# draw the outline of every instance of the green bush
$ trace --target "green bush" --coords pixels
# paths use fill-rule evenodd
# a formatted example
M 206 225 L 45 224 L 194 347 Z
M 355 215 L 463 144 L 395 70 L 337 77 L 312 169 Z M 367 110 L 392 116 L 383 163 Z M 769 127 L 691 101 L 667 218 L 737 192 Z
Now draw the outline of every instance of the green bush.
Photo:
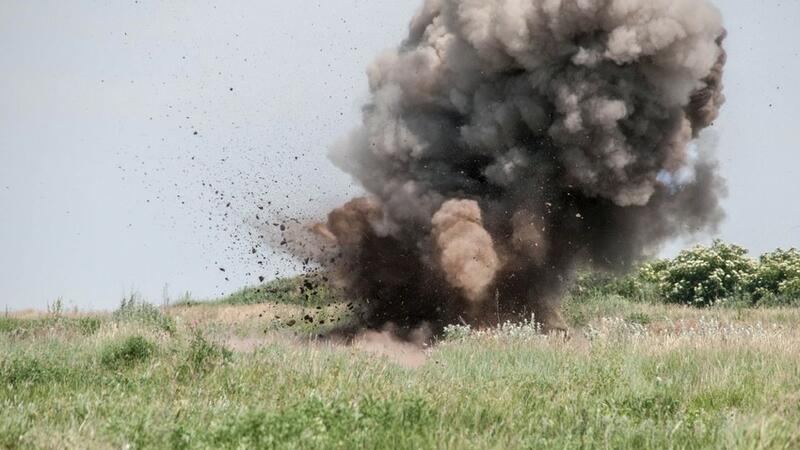
M 657 286 L 662 283 L 662 278 L 666 272 L 670 265 L 671 261 L 667 259 L 656 259 L 643 264 L 639 269 L 637 275 L 643 281 Z
M 141 336 L 131 336 L 119 342 L 114 342 L 106 346 L 101 352 L 100 361 L 103 366 L 113 369 L 128 367 L 147 360 L 155 353 L 156 345 Z
M 785 298 L 787 298 L 790 302 L 794 304 L 800 302 L 800 278 L 795 278 L 787 281 L 781 286 L 781 291 Z
M 657 274 L 660 289 L 668 302 L 699 306 L 707 306 L 740 293 L 749 285 L 757 269 L 757 263 L 747 256 L 747 251 L 741 247 L 716 241 L 711 247 L 698 246 L 692 249 L 683 251 Z
M 754 301 L 764 305 L 771 305 L 792 304 L 800 299 L 800 251 L 794 249 L 786 250 L 778 249 L 761 256 L 757 269 L 748 286 Z
M 616 276 L 607 273 L 582 271 L 577 274 L 575 283 L 567 296 L 567 305 L 582 304 L 601 298 L 605 301 L 615 298 L 639 302 L 665 302 L 699 306 L 708 306 L 714 304 L 727 307 L 772 306 L 800 305 L 800 251 L 796 249 L 784 250 L 780 249 L 763 255 L 757 261 L 747 256 L 747 252 L 744 248 L 716 240 L 711 247 L 698 246 L 682 252 L 674 259 L 657 259 L 644 264 L 631 274 Z
M 129 297 L 123 299 L 118 309 L 113 312 L 112 319 L 118 322 L 130 322 L 141 323 L 169 333 L 174 333 L 176 328 L 174 320 L 163 312 L 159 308 L 140 299 L 134 294 Z

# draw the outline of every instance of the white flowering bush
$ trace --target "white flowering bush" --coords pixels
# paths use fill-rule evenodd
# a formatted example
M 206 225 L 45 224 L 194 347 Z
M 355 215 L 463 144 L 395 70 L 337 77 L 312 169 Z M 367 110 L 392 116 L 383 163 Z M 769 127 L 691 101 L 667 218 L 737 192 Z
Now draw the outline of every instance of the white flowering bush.
M 657 259 L 646 263 L 641 266 L 638 271 L 638 278 L 644 282 L 658 285 L 663 281 L 663 277 L 671 262 L 669 259 Z
M 794 279 L 788 280 L 781 285 L 781 291 L 784 296 L 791 302 L 796 304 L 796 303 L 800 302 L 800 277 L 795 277 Z
M 682 252 L 655 275 L 659 282 L 659 286 L 666 300 L 670 302 L 699 306 L 709 306 L 720 300 L 732 297 L 745 291 L 747 286 L 751 285 L 753 277 L 757 271 L 758 265 L 754 260 L 747 256 L 747 250 L 738 246 L 717 241 L 710 247 L 699 246 Z
M 566 301 L 568 313 L 571 306 L 590 303 L 599 298 L 609 302 L 618 299 L 640 302 L 667 302 L 698 306 L 709 306 L 724 300 L 724 304 L 731 307 L 749 306 L 753 305 L 766 307 L 773 306 L 800 305 L 800 250 L 794 248 L 787 250 L 779 249 L 763 255 L 757 260 L 749 257 L 745 248 L 716 240 L 711 247 L 699 246 L 682 252 L 674 259 L 657 259 L 643 264 L 633 273 L 621 276 L 603 272 L 580 271 Z
M 749 287 L 755 301 L 765 301 L 770 300 L 776 303 L 793 303 L 800 300 L 800 252 L 796 249 L 785 250 L 779 249 L 761 256 L 757 269 L 751 280 Z

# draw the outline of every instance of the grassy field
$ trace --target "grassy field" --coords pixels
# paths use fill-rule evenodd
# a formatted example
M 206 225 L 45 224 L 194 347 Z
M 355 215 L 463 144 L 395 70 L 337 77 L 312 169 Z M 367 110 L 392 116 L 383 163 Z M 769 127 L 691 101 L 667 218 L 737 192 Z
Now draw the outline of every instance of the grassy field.
M 0 318 L 0 448 L 497 448 L 799 448 L 800 440 L 800 309 L 689 308 L 626 301 L 616 296 L 567 300 L 565 315 L 574 327 L 570 339 L 539 334 L 531 324 L 480 331 L 454 326 L 434 345 L 422 347 L 394 342 L 379 333 L 365 336 L 350 346 L 315 341 L 316 333 L 347 315 L 348 306 L 320 301 L 304 307 L 285 299 L 275 303 L 235 301 L 175 306 L 164 311 L 132 302 L 112 314 L 17 314 Z

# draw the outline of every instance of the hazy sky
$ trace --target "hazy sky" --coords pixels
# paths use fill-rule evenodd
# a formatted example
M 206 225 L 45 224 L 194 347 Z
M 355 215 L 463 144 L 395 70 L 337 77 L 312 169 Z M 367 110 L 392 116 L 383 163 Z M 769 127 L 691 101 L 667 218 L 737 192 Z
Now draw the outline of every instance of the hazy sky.
M 80 308 L 111 309 L 124 295 L 135 291 L 158 303 L 166 291 L 172 299 L 188 291 L 201 298 L 220 295 L 288 269 L 285 261 L 270 257 L 258 238 L 255 216 L 326 209 L 358 191 L 326 160 L 327 147 L 357 124 L 367 90 L 365 67 L 379 51 L 399 43 L 420 0 L 373 0 L 89 1 L 1 0 L 0 11 L 0 309 L 42 308 L 57 298 Z M 800 86 L 800 33 L 795 26 L 800 12 L 799 1 L 717 0 L 729 30 L 726 87 L 728 101 L 714 129 L 719 139 L 719 157 L 729 188 L 721 237 L 745 246 L 755 254 L 781 246 L 800 246 Z M 676 243 L 667 252 L 685 245 Z

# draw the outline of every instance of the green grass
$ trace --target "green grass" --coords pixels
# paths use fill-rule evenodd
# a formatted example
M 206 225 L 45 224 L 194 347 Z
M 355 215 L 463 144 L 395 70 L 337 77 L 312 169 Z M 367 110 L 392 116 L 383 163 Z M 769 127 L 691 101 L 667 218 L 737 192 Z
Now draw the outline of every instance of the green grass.
M 88 336 L 95 333 L 99 330 L 103 320 L 99 317 L 86 317 L 72 318 L 60 316 L 49 316 L 43 317 L 24 319 L 9 317 L 0 317 L 0 333 L 20 336 L 28 336 L 36 334 L 44 334 L 51 333 L 55 331 L 68 332 L 78 332 L 84 336 Z
M 202 302 L 187 300 L 177 302 L 174 306 L 191 306 L 201 304 L 230 305 L 249 305 L 271 303 L 312 306 L 326 306 L 341 300 L 337 298 L 335 289 L 331 287 L 323 275 L 312 275 L 310 276 L 299 276 L 288 278 L 281 278 L 267 282 L 258 286 L 247 287 L 220 299 Z
M 103 366 L 108 368 L 117 369 L 131 366 L 141 362 L 147 361 L 156 351 L 156 345 L 141 336 L 130 336 L 118 342 L 112 342 L 108 344 L 101 350 L 100 361 Z
M 99 317 L 84 329 L 80 319 L 1 319 L 0 324 L 0 448 L 453 448 L 797 448 L 800 443 L 800 332 L 794 328 L 800 320 L 800 309 L 688 308 L 598 296 L 566 300 L 565 311 L 574 327 L 570 340 L 539 335 L 532 326 L 508 326 L 498 330 L 473 330 L 457 326 L 434 346 L 421 350 L 383 342 L 341 346 L 305 340 L 294 328 L 275 322 L 274 315 L 302 314 L 306 305 L 232 305 L 227 303 L 176 308 L 165 313 L 172 330 L 157 326 L 161 321 Z M 406 351 L 424 359 L 421 365 L 409 368 Z M 232 333 L 226 326 L 235 324 L 239 331 Z

